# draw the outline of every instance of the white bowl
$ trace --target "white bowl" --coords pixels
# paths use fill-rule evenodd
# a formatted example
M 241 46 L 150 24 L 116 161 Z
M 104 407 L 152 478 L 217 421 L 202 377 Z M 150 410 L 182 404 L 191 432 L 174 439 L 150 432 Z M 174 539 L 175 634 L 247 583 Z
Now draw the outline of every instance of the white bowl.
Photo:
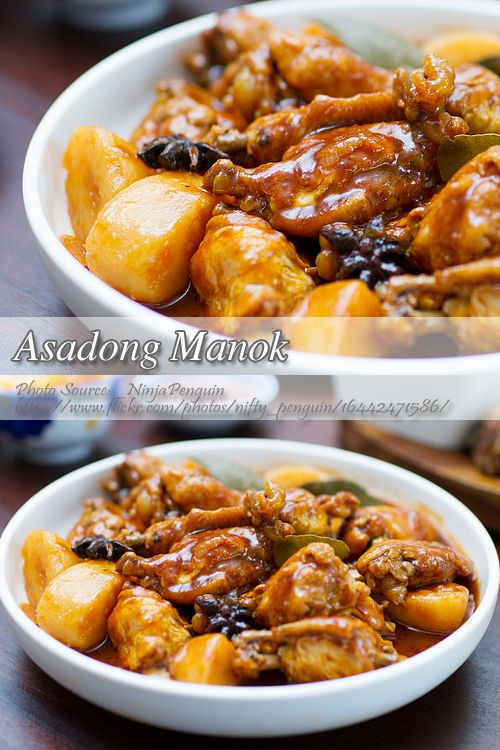
M 96 124 L 112 130 L 126 138 L 147 110 L 153 98 L 155 81 L 168 75 L 187 75 L 182 65 L 183 54 L 189 49 L 197 49 L 199 33 L 215 24 L 215 16 L 210 14 L 158 32 L 139 41 L 112 55 L 79 78 L 56 100 L 40 123 L 32 139 L 25 162 L 24 179 L 24 201 L 29 221 L 40 246 L 41 255 L 48 273 L 69 308 L 79 317 L 115 316 L 128 317 L 126 334 L 145 335 L 173 344 L 174 334 L 182 325 L 129 299 L 83 269 L 59 241 L 60 234 L 71 232 L 64 189 L 63 151 L 73 129 L 83 124 Z M 251 11 L 286 27 L 299 27 L 312 18 L 325 21 L 335 16 L 364 20 L 417 39 L 450 28 L 500 30 L 500 3 L 467 0 L 312 0 L 305 5 L 301 0 L 274 0 L 250 6 Z M 500 353 L 463 357 L 410 360 L 406 359 L 383 360 L 313 354 L 295 351 L 290 353 L 286 371 L 291 374 L 298 373 L 330 374 L 335 373 L 419 374 L 440 372 L 444 374 L 500 372 Z
M 166 728 L 213 735 L 249 737 L 291 735 L 337 728 L 375 717 L 407 704 L 441 683 L 467 659 L 482 638 L 493 614 L 499 584 L 499 563 L 494 546 L 486 530 L 472 513 L 448 493 L 426 480 L 392 465 L 357 454 L 322 446 L 294 442 L 244 439 L 213 439 L 158 446 L 148 450 L 168 460 L 220 455 L 250 467 L 264 469 L 280 463 L 307 462 L 331 469 L 389 497 L 402 500 L 416 506 L 427 505 L 474 562 L 479 582 L 480 601 L 476 611 L 457 631 L 429 649 L 407 660 L 376 671 L 331 681 L 296 685 L 252 687 L 229 687 L 189 684 L 131 673 L 96 661 L 63 645 L 38 628 L 18 607 L 25 598 L 20 550 L 29 530 L 41 527 L 65 534 L 79 516 L 82 499 L 99 491 L 100 482 L 122 457 L 118 456 L 100 461 L 71 473 L 42 490 L 19 510 L 10 522 L 0 540 L 0 597 L 14 632 L 25 652 L 51 677 L 81 697 L 121 715 Z

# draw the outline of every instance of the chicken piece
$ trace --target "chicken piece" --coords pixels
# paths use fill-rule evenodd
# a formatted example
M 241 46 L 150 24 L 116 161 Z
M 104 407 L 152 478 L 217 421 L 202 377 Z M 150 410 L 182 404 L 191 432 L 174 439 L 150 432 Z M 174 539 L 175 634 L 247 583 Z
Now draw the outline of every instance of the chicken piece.
M 117 539 L 124 530 L 131 531 L 136 531 L 144 528 L 139 521 L 129 516 L 126 512 L 113 502 L 100 498 L 91 498 L 84 501 L 84 511 L 75 525 L 66 538 L 73 546 L 86 537 L 100 536 L 112 540 Z
M 441 333 L 454 340 L 460 352 L 466 354 L 493 352 L 500 350 L 500 327 L 496 319 L 500 317 L 500 256 L 472 262 L 436 271 L 433 275 L 405 276 L 393 277 L 385 284 L 377 286 L 377 293 L 381 300 L 384 308 L 389 316 L 410 316 L 413 324 L 407 334 Z
M 290 682 L 298 683 L 333 679 L 366 672 L 392 664 L 402 659 L 389 641 L 385 640 L 368 625 L 360 620 L 347 616 L 338 615 L 326 618 L 313 618 L 280 625 L 269 630 L 249 630 L 233 640 L 237 652 L 233 667 L 240 680 L 256 679 L 262 671 L 281 668 Z
M 218 595 L 227 593 L 233 589 L 254 584 L 266 578 L 272 569 L 272 542 L 263 531 L 247 526 L 203 531 L 188 535 L 172 546 L 169 553 L 144 559 L 131 552 L 126 553 L 117 564 L 117 568 L 129 580 L 156 591 L 165 598 L 177 604 L 192 604 L 198 596 L 209 593 Z
M 139 586 L 123 588 L 119 595 L 117 603 L 108 620 L 108 633 L 118 653 L 120 666 L 135 672 L 150 673 L 168 670 L 170 660 L 180 647 L 191 638 L 186 624 L 173 605 L 154 592 Z
M 285 504 L 280 514 L 281 520 L 292 525 L 296 534 L 313 534 L 325 536 L 334 535 L 338 532 L 344 520 L 352 514 L 359 504 L 359 500 L 349 492 L 340 492 L 333 496 L 324 495 L 317 497 L 305 489 L 297 488 L 287 490 Z
M 224 507 L 213 510 L 203 510 L 195 507 L 185 515 L 169 518 L 149 526 L 144 533 L 130 532 L 121 537 L 122 542 L 148 556 L 163 554 L 169 551 L 172 546 L 187 535 L 197 531 L 238 526 L 248 524 L 248 516 L 244 506 L 236 506 L 232 507 Z
M 286 151 L 282 162 L 263 165 L 252 169 L 237 166 L 228 160 L 220 160 L 205 174 L 204 185 L 208 190 L 247 211 L 266 218 L 275 228 L 293 235 L 312 237 L 317 236 L 325 224 L 337 221 L 356 223 L 367 221 L 381 213 L 414 205 L 432 183 L 430 172 L 436 152 L 431 144 L 413 133 L 411 126 L 404 122 L 396 122 L 344 127 L 329 130 L 312 135 Z
M 184 512 L 188 512 L 194 508 L 209 510 L 236 505 L 241 502 L 241 493 L 227 487 L 201 467 L 194 463 L 186 462 L 185 466 L 176 466 L 164 464 L 161 474 L 162 481 L 168 495 L 179 509 Z
M 371 593 L 366 584 L 355 578 L 349 566 L 342 562 L 333 549 L 326 543 L 319 542 L 307 545 L 291 556 L 269 580 L 265 586 L 254 614 L 255 619 L 267 628 L 306 618 L 325 617 L 340 613 L 356 616 L 365 621 L 376 630 L 384 630 L 385 621 L 381 608 L 371 597 Z
M 379 593 L 395 604 L 402 604 L 408 589 L 414 589 L 429 584 L 447 581 L 457 577 L 466 577 L 472 575 L 473 569 L 471 562 L 462 554 L 456 550 L 438 542 L 389 540 L 376 543 L 357 560 L 356 568 L 363 575 L 372 592 Z
M 341 537 L 349 547 L 353 557 L 358 557 L 372 541 L 377 541 L 381 539 L 407 539 L 433 541 L 437 538 L 437 534 L 431 523 L 427 519 L 412 508 L 394 505 L 368 505 L 356 509 L 353 517 L 348 521 Z
M 132 141 L 139 147 L 160 136 L 180 135 L 195 141 L 210 141 L 214 134 L 235 128 L 240 129 L 244 128 L 246 123 L 237 112 L 227 111 L 217 98 L 197 85 L 181 79 L 168 79 L 157 84 L 157 96 L 149 111 L 132 135 Z
M 401 110 L 394 102 L 392 92 L 381 92 L 360 94 L 347 98 L 338 98 L 318 95 L 309 103 L 299 108 L 294 108 L 260 117 L 250 124 L 245 132 L 247 153 L 253 165 L 279 161 L 287 150 L 315 131 L 347 124 L 359 124 L 397 120 L 401 115 Z
M 453 115 L 461 116 L 468 124 L 471 133 L 500 133 L 500 77 L 481 65 L 464 64 L 456 67 L 455 72 L 456 77 L 455 86 L 448 103 L 448 111 Z
M 104 488 L 114 501 L 120 502 L 128 496 L 129 490 L 143 481 L 159 475 L 161 468 L 165 467 L 165 462 L 156 456 L 145 451 L 139 450 L 128 453 L 122 463 L 116 466 L 114 470 L 114 476 L 103 483 Z
M 412 256 L 421 264 L 424 270 L 432 271 L 500 254 L 500 146 L 495 146 L 477 155 L 456 172 L 442 190 L 434 197 L 425 213 L 411 247 Z
M 426 55 L 422 62 L 422 67 L 412 71 L 405 68 L 400 68 L 395 72 L 393 84 L 394 99 L 403 109 L 406 119 L 417 126 L 429 141 L 439 144 L 444 136 L 452 138 L 468 131 L 468 126 L 462 118 L 450 115 L 447 109 L 455 84 L 455 73 L 447 62 L 432 55 Z
M 421 311 L 439 312 L 448 316 L 461 316 L 496 317 L 500 315 L 500 257 L 488 258 L 435 271 L 432 275 L 421 274 L 416 276 L 394 276 L 387 282 L 378 286 L 376 291 L 389 315 L 405 316 Z
M 453 136 L 468 130 L 465 122 L 448 114 L 444 109 L 454 85 L 453 70 L 444 62 L 427 55 L 422 68 L 410 74 L 406 69 L 397 70 L 394 81 L 394 102 L 404 110 L 408 121 L 356 125 L 331 129 L 313 134 L 287 150 L 281 162 L 266 164 L 249 170 L 235 165 L 229 160 L 220 160 L 205 174 L 204 185 L 210 191 L 246 211 L 260 215 L 278 229 L 296 236 L 317 236 L 325 224 L 336 222 L 363 223 L 381 214 L 413 206 L 423 199 L 436 180 L 435 159 L 438 145 L 443 136 Z
M 254 16 L 243 10 L 234 10 L 220 13 L 214 27 L 202 33 L 201 38 L 203 49 L 189 55 L 186 61 L 188 67 L 195 75 L 202 86 L 208 86 L 219 78 L 225 67 L 237 59 L 241 54 L 255 49 L 265 42 L 272 27 L 269 22 L 261 18 Z
M 284 31 L 274 28 L 268 33 L 268 41 L 273 59 L 282 76 L 291 87 L 300 92 L 308 102 L 319 94 L 337 97 L 350 97 L 360 93 L 381 91 L 390 87 L 393 74 L 383 69 L 369 65 L 358 55 L 325 31 L 311 28 L 303 32 Z
M 211 93 L 221 101 L 226 109 L 238 113 L 247 123 L 251 123 L 254 119 L 273 112 L 284 107 L 296 106 L 299 102 L 297 97 L 277 71 L 268 46 L 262 45 L 257 48 L 242 54 L 234 61 L 229 64 L 220 78 L 213 82 L 210 87 Z
M 302 297 L 315 285 L 305 270 L 306 266 L 300 259 L 293 244 L 261 218 L 249 216 L 240 211 L 215 216 L 209 221 L 205 236 L 191 261 L 191 279 L 200 297 L 205 304 L 209 315 L 221 317 L 244 317 L 279 316 L 288 314 Z

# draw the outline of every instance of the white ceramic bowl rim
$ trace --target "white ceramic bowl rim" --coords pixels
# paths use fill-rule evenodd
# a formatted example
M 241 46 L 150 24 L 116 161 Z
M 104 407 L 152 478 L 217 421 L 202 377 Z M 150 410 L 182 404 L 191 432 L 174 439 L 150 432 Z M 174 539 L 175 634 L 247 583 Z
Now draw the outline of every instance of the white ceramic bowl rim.
M 183 326 L 177 322 L 145 307 L 121 294 L 92 274 L 83 274 L 81 265 L 64 247 L 50 225 L 43 209 L 38 182 L 45 150 L 59 118 L 99 80 L 101 76 L 119 68 L 127 59 L 142 56 L 175 41 L 190 39 L 214 24 L 215 14 L 208 14 L 157 32 L 138 41 L 109 56 L 81 76 L 58 97 L 40 122 L 32 138 L 26 157 L 23 178 L 23 190 L 25 209 L 31 226 L 43 253 L 55 264 L 65 277 L 78 285 L 82 294 L 99 300 L 106 299 L 107 306 L 116 316 L 141 319 L 145 328 L 159 336 Z M 317 374 L 368 373 L 413 374 L 438 372 L 442 374 L 500 372 L 500 353 L 425 359 L 382 359 L 332 356 L 308 353 L 292 350 L 288 362 L 289 372 L 313 372 Z M 489 17 L 500 17 L 500 4 L 485 0 L 472 3 L 468 0 L 412 0 L 404 3 L 400 0 L 350 0 L 349 10 L 378 6 L 382 12 L 412 7 L 420 13 L 449 9 L 452 15 L 458 11 L 474 12 L 475 16 L 484 16 L 486 29 Z M 255 14 L 270 17 L 280 13 L 304 13 L 303 0 L 273 0 L 267 2 L 246 6 Z M 346 8 L 346 0 L 328 0 L 329 5 Z
M 109 457 L 76 470 L 45 487 L 20 508 L 8 524 L 0 539 L 0 598 L 9 615 L 26 635 L 53 656 L 62 659 L 76 670 L 82 670 L 110 684 L 140 688 L 146 692 L 191 696 L 214 702 L 222 698 L 244 703 L 261 700 L 264 695 L 267 700 L 288 698 L 297 699 L 341 692 L 355 694 L 358 688 L 376 685 L 381 689 L 398 674 L 406 674 L 409 680 L 414 671 L 430 666 L 434 659 L 451 653 L 458 643 L 467 639 L 469 632 L 484 613 L 494 606 L 499 588 L 499 562 L 493 542 L 484 527 L 472 512 L 448 493 L 427 480 L 401 468 L 373 458 L 326 446 L 292 441 L 253 439 L 213 439 L 195 440 L 148 447 L 148 452 L 164 454 L 169 458 L 192 455 L 197 450 L 224 455 L 225 450 L 236 445 L 243 453 L 258 449 L 296 450 L 301 459 L 313 458 L 320 465 L 322 456 L 351 463 L 354 471 L 362 458 L 363 466 L 381 469 L 399 479 L 404 486 L 405 480 L 420 486 L 423 495 L 430 489 L 466 521 L 477 537 L 481 538 L 488 564 L 489 577 L 486 589 L 480 592 L 480 602 L 472 616 L 456 631 L 427 650 L 404 661 L 379 670 L 331 681 L 279 686 L 248 686 L 234 687 L 203 685 L 171 681 L 156 677 L 137 674 L 99 662 L 60 643 L 39 628 L 23 613 L 9 588 L 6 575 L 7 553 L 17 528 L 35 508 L 44 503 L 53 488 L 72 484 L 87 473 L 99 475 L 109 470 L 123 458 L 123 454 Z

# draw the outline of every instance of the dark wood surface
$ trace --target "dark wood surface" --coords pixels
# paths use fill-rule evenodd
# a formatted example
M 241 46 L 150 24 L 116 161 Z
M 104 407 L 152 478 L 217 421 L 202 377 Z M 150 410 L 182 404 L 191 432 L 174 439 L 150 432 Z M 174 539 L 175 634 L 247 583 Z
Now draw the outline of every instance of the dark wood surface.
M 0 616 L 0 747 L 18 750 L 73 750 L 102 749 L 198 748 L 226 750 L 266 747 L 265 740 L 241 740 L 206 738 L 163 731 L 116 717 L 76 697 L 46 676 L 26 657 L 15 641 L 4 618 Z M 349 728 L 315 735 L 271 741 L 274 750 L 299 750 L 306 747 L 310 750 L 374 750 L 380 748 L 387 750 L 494 750 L 499 747 L 500 727 L 500 690 L 498 677 L 500 664 L 500 607 L 496 608 L 495 618 L 486 636 L 470 659 L 446 682 L 419 700 L 386 716 Z M 36 491 L 69 469 L 30 466 L 0 453 L 0 529 L 4 526 L 15 510 Z M 118 422 L 97 447 L 93 459 L 145 445 L 178 439 L 178 435 L 162 423 Z M 243 431 L 240 435 L 301 440 L 339 445 L 339 422 L 267 422 L 257 424 Z

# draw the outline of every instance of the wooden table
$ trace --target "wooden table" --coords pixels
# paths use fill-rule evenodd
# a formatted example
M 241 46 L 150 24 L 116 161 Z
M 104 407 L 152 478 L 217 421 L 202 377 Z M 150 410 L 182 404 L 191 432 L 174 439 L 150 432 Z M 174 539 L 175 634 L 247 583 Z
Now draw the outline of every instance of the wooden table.
M 158 730 L 114 716 L 76 697 L 52 681 L 27 658 L 15 641 L 2 614 L 0 617 L 0 747 L 19 750 L 65 750 L 155 748 L 198 748 L 228 750 L 264 747 L 263 741 L 204 738 Z M 500 661 L 500 607 L 497 607 L 495 619 L 483 641 L 465 665 L 442 685 L 421 699 L 384 717 L 342 730 L 304 737 L 273 740 L 274 750 L 298 750 L 306 746 L 309 750 L 376 750 L 495 750 L 500 732 L 500 690 L 498 676 Z M 36 491 L 68 469 L 32 467 L 0 454 L 0 530 L 19 506 Z M 161 423 L 118 422 L 97 448 L 93 459 L 146 445 L 179 438 Z M 339 443 L 339 423 L 259 422 L 242 432 L 241 436 L 249 436 L 297 439 L 334 445 Z

